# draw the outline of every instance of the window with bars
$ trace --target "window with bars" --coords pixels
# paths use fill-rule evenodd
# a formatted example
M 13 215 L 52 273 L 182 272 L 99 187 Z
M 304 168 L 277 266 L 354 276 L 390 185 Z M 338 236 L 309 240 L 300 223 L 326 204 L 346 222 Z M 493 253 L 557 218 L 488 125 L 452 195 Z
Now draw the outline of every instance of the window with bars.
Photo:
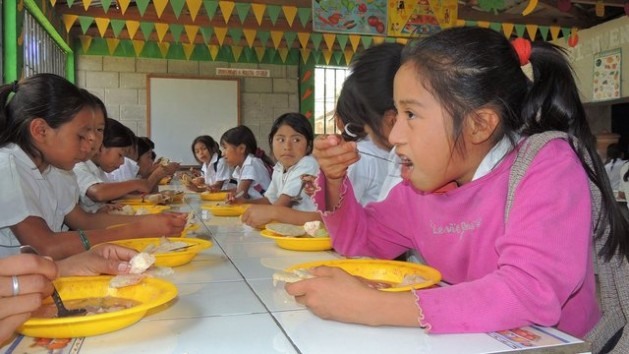
M 334 115 L 337 99 L 340 93 L 344 81 L 349 74 L 349 69 L 344 67 L 316 66 L 314 75 L 315 83 L 314 111 L 315 115 L 315 134 L 332 134 L 336 132 L 336 128 L 334 120 Z
M 38 73 L 52 73 L 66 78 L 66 54 L 55 42 L 46 31 L 28 11 L 24 11 L 23 38 L 23 45 L 24 57 L 23 61 L 24 71 L 24 76 L 28 77 Z

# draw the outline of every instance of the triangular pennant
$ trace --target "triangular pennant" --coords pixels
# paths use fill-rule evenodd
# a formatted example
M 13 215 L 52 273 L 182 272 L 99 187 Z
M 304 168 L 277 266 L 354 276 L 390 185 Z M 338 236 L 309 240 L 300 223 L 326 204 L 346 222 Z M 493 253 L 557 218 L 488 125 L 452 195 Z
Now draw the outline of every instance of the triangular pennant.
M 310 6 L 305 8 L 299 8 L 297 9 L 297 13 L 301 23 L 304 28 L 307 26 L 308 22 L 310 19 L 311 10 Z
M 457 19 L 456 23 L 456 27 L 465 27 L 466 25 L 466 21 L 461 19 Z
M 537 33 L 538 26 L 534 24 L 527 24 L 526 27 L 528 36 L 531 41 L 534 41 Z
M 110 56 L 111 55 L 113 55 L 120 42 L 120 40 L 116 38 L 106 38 L 106 41 Z
M 150 1 L 151 0 L 136 0 L 136 5 L 139 12 L 142 17 L 143 17 Z
M 321 51 L 316 50 L 318 51 L 313 51 L 312 54 L 316 65 L 321 63 L 321 58 L 322 54 Z
M 258 31 L 257 36 L 260 41 L 260 45 L 265 48 L 267 44 L 270 36 L 270 32 L 268 31 Z
M 56 0 L 50 0 L 51 3 L 53 7 L 56 5 Z
M 323 51 L 323 55 L 325 60 L 325 63 L 326 65 L 330 65 L 330 60 L 332 56 L 332 51 L 328 50 L 324 50 L 326 51 Z
M 501 30 L 502 28 L 501 23 L 493 22 L 491 22 L 489 26 L 489 28 L 495 31 L 500 33 L 502 32 Z
M 140 22 L 140 28 L 143 35 L 145 41 L 148 41 L 150 38 L 151 34 L 153 31 L 155 24 L 152 22 Z
M 214 30 L 216 36 L 219 44 L 220 45 L 222 46 L 227 33 L 227 27 L 215 27 Z
M 228 23 L 232 13 L 235 6 L 235 3 L 231 1 L 219 1 L 218 3 L 226 25 Z
M 185 0 L 170 0 L 170 2 L 171 8 L 172 8 L 176 18 L 179 19 L 179 15 L 180 16 L 184 6 L 185 2 Z
M 339 51 L 335 51 L 333 54 L 335 64 L 337 65 L 341 65 L 341 59 L 343 56 L 343 52 Z
M 372 46 L 373 37 L 369 36 L 362 36 L 361 41 L 363 45 L 363 48 L 366 49 Z
M 75 0 L 68 0 L 67 3 L 68 7 L 72 7 L 73 5 Z
M 158 18 L 161 18 L 161 16 L 163 13 L 165 9 L 167 4 L 168 4 L 168 0 L 153 0 L 153 4 L 155 8 Z M 160 50 L 162 49 L 160 46 Z
M 127 20 L 126 23 L 127 31 L 130 39 L 134 39 L 135 35 L 139 29 L 140 23 L 139 21 Z
M 89 8 L 91 4 L 92 0 L 82 0 L 85 11 L 87 11 Z
M 159 49 L 162 56 L 164 58 L 167 56 L 169 48 L 170 48 L 170 43 L 166 42 L 160 42 L 159 44 L 158 42 Z
M 244 46 L 243 51 L 245 57 L 245 61 L 249 63 L 255 62 L 256 61 L 254 57 L 255 53 L 252 48 L 248 47 L 245 47 Z
M 211 27 L 202 27 L 201 26 L 200 31 L 204 40 L 204 43 L 208 44 L 210 42 L 212 34 L 213 34 L 213 28 Z
M 88 51 L 92 42 L 93 37 L 89 36 L 80 35 L 79 37 L 81 44 L 81 48 L 82 46 L 83 53 L 88 53 Z
M 219 46 L 217 45 L 208 45 L 208 49 L 210 53 L 212 60 L 215 60 L 219 51 Z
M 561 30 L 563 38 L 567 39 L 570 35 L 571 33 L 571 29 L 566 27 L 562 27 Z
M 242 25 L 245 21 L 245 20 L 248 15 L 251 4 L 249 3 L 242 3 L 238 2 L 240 3 L 236 3 L 235 8 L 236 6 L 236 11 L 240 20 L 240 21 Z
M 543 40 L 546 41 L 548 37 L 549 29 L 549 27 L 547 26 L 539 26 L 539 32 L 541 35 Z
M 261 25 L 262 22 L 264 17 L 264 13 L 266 9 L 266 4 L 257 4 L 253 3 L 255 4 L 251 4 L 251 8 L 254 15 L 256 19 L 258 25 Z
M 101 0 L 101 4 L 104 12 L 107 13 L 111 4 L 112 0 Z M 51 2 L 54 8 L 55 3 L 51 1 Z
M 242 53 L 243 47 L 241 46 L 233 46 L 232 44 L 231 48 L 235 63 L 236 62 L 238 62 L 240 57 Z
M 384 43 L 385 39 L 385 37 L 375 36 L 376 37 L 372 37 L 373 42 L 376 46 L 377 45 Z
M 308 42 L 310 38 L 310 33 L 306 32 L 297 32 L 297 35 L 301 48 L 307 48 L 308 46 Z
M 122 14 L 124 15 L 128 8 L 131 0 L 117 0 L 117 3 L 119 6 Z
M 393 37 L 385 37 L 384 40 L 384 42 L 389 43 L 396 43 L 397 39 Z
M 302 60 L 304 64 L 306 64 L 310 56 L 311 52 L 311 50 L 306 48 L 302 48 L 304 49 L 300 49 Z
M 270 31 L 271 36 L 275 49 L 278 49 L 279 46 L 283 37 L 283 31 Z
M 279 47 L 278 52 L 283 63 L 285 64 L 288 53 L 288 48 L 280 48 Z
M 504 36 L 508 39 L 510 38 L 514 28 L 514 24 L 512 23 L 503 23 L 502 25 Z
M 335 41 L 336 35 L 332 33 L 324 33 L 323 36 L 323 38 L 326 44 L 328 50 L 332 50 Z
M 94 20 L 98 29 L 100 36 L 104 38 L 108 27 L 109 27 L 110 19 L 108 18 L 95 18 Z M 116 34 L 115 37 L 119 37 Z
M 514 26 L 517 37 L 521 37 L 520 38 L 524 36 L 525 29 L 525 25 L 521 24 L 515 24 Z
M 605 15 L 605 5 L 603 1 L 601 0 L 597 0 L 595 4 L 595 13 L 597 17 L 604 17 Z
M 187 60 L 189 60 L 195 48 L 195 44 L 191 43 L 193 44 L 183 44 L 183 49 Z
M 232 45 L 239 45 L 241 41 L 243 33 L 243 29 L 241 28 L 234 27 L 228 29 L 228 34 L 229 32 L 231 39 L 232 37 Z
M 558 39 L 559 33 L 561 29 L 559 26 L 550 26 L 550 31 L 552 40 L 554 40 Z
M 477 24 L 478 27 L 485 28 L 489 28 L 490 24 L 490 22 L 486 21 L 478 21 Z
M 145 41 L 137 40 L 133 40 L 132 43 L 133 43 L 134 51 L 136 56 L 140 56 L 141 53 L 144 47 L 146 42 Z
M 255 50 L 256 56 L 259 62 L 262 62 L 263 59 L 265 54 L 266 48 L 262 47 L 256 47 Z
M 347 44 L 348 39 L 348 35 L 342 34 L 338 34 L 336 37 L 338 43 L 339 43 L 341 50 L 344 50 Z
M 243 32 L 244 35 L 249 48 L 252 48 L 255 41 L 257 30 L 253 29 L 244 29 Z
M 203 3 L 209 18 L 209 20 L 212 20 L 215 15 L 218 6 L 218 2 L 215 0 L 204 0 Z
M 84 16 L 80 16 L 78 17 L 82 33 L 83 34 L 85 34 L 91 25 L 94 21 L 94 18 L 92 17 Z
M 268 5 L 267 8 L 267 12 L 271 21 L 273 25 L 275 25 L 278 18 L 279 14 L 281 10 L 281 7 L 277 5 Z
M 184 25 L 172 23 L 174 24 L 170 24 L 170 31 L 172 35 L 174 43 L 179 43 L 181 40 L 181 35 L 183 31 L 183 26 Z M 159 34 L 159 29 L 158 31 L 158 36 Z M 156 26 L 157 28 L 157 23 Z
M 266 53 L 267 59 L 269 63 L 274 63 L 277 52 L 276 50 L 272 48 L 268 48 L 266 51 Z
M 360 35 L 356 35 L 352 34 L 353 35 L 349 35 L 349 40 L 351 45 L 354 52 L 357 50 L 360 43 L 361 37 Z
M 396 38 L 395 42 L 400 44 L 405 45 L 407 44 L 409 39 L 407 38 Z
M 195 43 L 195 39 L 199 30 L 199 26 L 193 25 L 187 25 L 183 26 L 185 27 L 186 34 L 188 38 L 188 43 Z
M 348 49 L 344 51 L 345 62 L 348 64 L 350 63 L 352 58 L 354 54 L 354 51 Z
M 155 23 L 155 30 L 157 34 L 158 38 L 158 41 L 161 43 L 163 40 L 169 28 L 169 25 L 166 23 Z
M 295 6 L 282 6 L 282 9 L 284 13 L 284 15 L 288 23 L 289 27 L 292 27 L 295 18 L 297 13 L 297 7 Z
M 113 19 L 112 19 L 110 23 L 111 23 L 111 27 L 113 31 L 114 37 L 118 38 L 122 30 L 125 26 L 125 20 Z M 97 24 L 98 26 L 98 22 L 97 20 Z
M 187 5 L 192 21 L 195 21 L 200 9 L 202 5 L 202 0 L 186 0 Z
M 295 40 L 297 34 L 296 33 L 296 32 L 289 31 L 284 33 L 284 38 L 286 42 L 286 47 L 290 49 L 291 48 L 292 48 L 293 43 Z

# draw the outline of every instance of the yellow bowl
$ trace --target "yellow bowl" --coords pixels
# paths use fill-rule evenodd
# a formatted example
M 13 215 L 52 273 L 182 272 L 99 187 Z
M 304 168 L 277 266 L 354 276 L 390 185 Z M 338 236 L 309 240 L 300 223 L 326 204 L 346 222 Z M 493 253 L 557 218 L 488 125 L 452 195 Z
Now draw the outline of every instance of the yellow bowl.
M 203 209 L 208 210 L 215 216 L 238 216 L 242 215 L 249 206 L 248 204 L 223 205 L 210 204 L 202 204 L 201 207 Z
M 227 198 L 229 194 L 228 192 L 204 192 L 200 194 L 200 198 L 205 201 L 225 201 Z
M 182 250 L 166 253 L 160 253 L 154 254 L 156 259 L 155 266 L 175 267 L 189 263 L 199 252 L 213 246 L 212 242 L 206 240 L 194 238 L 167 238 L 173 242 L 183 242 L 193 246 Z M 132 239 L 112 241 L 108 243 L 112 243 L 134 249 L 140 252 L 150 245 L 160 245 L 160 238 L 140 238 L 138 239 Z
M 60 278 L 54 281 L 55 286 L 64 300 L 70 300 L 109 296 L 134 300 L 139 302 L 139 305 L 123 310 L 86 316 L 57 318 L 30 318 L 16 331 L 26 336 L 46 338 L 66 338 L 90 336 L 108 333 L 131 325 L 139 321 L 150 310 L 171 301 L 177 296 L 177 288 L 172 283 L 156 278 L 146 278 L 136 285 L 116 289 L 108 287 L 111 276 L 96 276 L 92 277 L 72 277 Z M 45 302 L 51 303 L 52 301 L 49 297 Z
M 260 231 L 260 234 L 264 237 L 275 240 L 277 245 L 281 248 L 289 250 L 300 251 L 323 251 L 332 249 L 332 242 L 330 237 L 313 238 L 309 237 L 289 237 L 276 234 L 269 230 L 265 229 Z
M 197 230 L 201 227 L 200 226 L 199 224 L 192 224 L 185 227 L 179 236 L 170 236 L 173 237 L 182 237 L 182 238 L 187 236 L 188 232 Z M 130 224 L 128 223 L 124 223 L 122 224 L 118 224 L 107 226 L 106 229 L 112 229 L 126 225 Z
M 143 210 L 148 214 L 157 214 L 170 209 L 170 206 L 160 205 L 152 205 L 148 204 L 146 205 L 129 205 L 137 214 L 138 210 Z
M 431 267 L 421 264 L 397 261 L 365 259 L 346 259 L 342 260 L 333 260 L 309 262 L 295 265 L 285 269 L 289 272 L 296 269 L 306 269 L 321 266 L 340 267 L 352 275 L 375 281 L 389 283 L 393 287 L 380 289 L 381 291 L 398 292 L 429 287 L 438 283 L 441 279 L 441 275 L 439 271 Z M 414 275 L 421 276 L 425 281 L 404 286 L 398 286 L 403 280 L 405 276 L 412 276 Z

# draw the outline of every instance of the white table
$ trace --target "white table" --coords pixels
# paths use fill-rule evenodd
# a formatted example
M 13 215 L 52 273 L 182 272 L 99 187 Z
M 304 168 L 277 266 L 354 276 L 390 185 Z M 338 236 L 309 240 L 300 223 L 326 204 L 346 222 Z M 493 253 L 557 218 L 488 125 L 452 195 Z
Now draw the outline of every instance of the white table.
M 188 204 L 181 210 L 196 209 L 203 218 L 204 225 L 197 233 L 201 235 L 211 233 L 214 246 L 200 254 L 189 264 L 175 268 L 175 274 L 167 278 L 178 286 L 179 297 L 163 310 L 148 315 L 135 325 L 109 334 L 72 340 L 62 353 L 314 353 L 411 353 L 468 354 L 483 353 L 584 353 L 589 352 L 589 344 L 553 329 L 544 328 L 539 330 L 549 333 L 543 337 L 554 343 L 527 349 L 514 349 L 488 334 L 428 335 L 422 329 L 394 327 L 372 327 L 321 320 L 288 296 L 282 286 L 274 287 L 270 278 L 274 272 L 295 264 L 315 260 L 341 258 L 335 252 L 294 252 L 278 248 L 273 241 L 259 236 L 257 231 L 241 224 L 237 217 L 214 217 L 199 209 L 199 198 L 192 193 L 186 197 Z M 19 337 L 13 343 L 31 353 L 33 338 Z M 1 351 L 11 353 L 6 345 Z

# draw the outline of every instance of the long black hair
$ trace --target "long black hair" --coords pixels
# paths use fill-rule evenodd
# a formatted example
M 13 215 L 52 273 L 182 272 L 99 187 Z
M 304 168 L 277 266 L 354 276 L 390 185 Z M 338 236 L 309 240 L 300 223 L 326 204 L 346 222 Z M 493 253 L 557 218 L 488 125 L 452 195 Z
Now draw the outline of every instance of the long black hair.
M 203 135 L 195 138 L 192 143 L 191 148 L 193 155 L 195 159 L 198 163 L 202 163 L 196 156 L 195 149 L 195 145 L 200 142 L 205 145 L 210 152 L 210 157 L 215 153 L 217 153 L 219 158 L 221 157 L 221 152 L 219 144 L 209 135 Z
M 129 128 L 118 121 L 112 118 L 106 118 L 106 126 L 103 143 L 103 146 L 107 148 L 118 147 L 124 148 L 131 147 L 135 147 L 137 140 L 135 133 Z
M 268 168 L 272 168 L 274 164 L 273 162 L 263 150 L 258 147 L 256 138 L 251 129 L 244 125 L 241 125 L 230 129 L 223 133 L 220 140 L 221 146 L 225 143 L 235 146 L 242 144 L 245 146 L 245 155 L 252 154 L 262 160 Z
M 271 128 L 268 138 L 268 142 L 272 151 L 273 143 L 273 138 L 281 126 L 286 125 L 290 126 L 294 130 L 305 137 L 307 144 L 307 148 L 306 153 L 307 155 L 311 154 L 313 147 L 314 134 L 312 125 L 304 115 L 300 113 L 291 112 L 280 115 L 274 122 Z

